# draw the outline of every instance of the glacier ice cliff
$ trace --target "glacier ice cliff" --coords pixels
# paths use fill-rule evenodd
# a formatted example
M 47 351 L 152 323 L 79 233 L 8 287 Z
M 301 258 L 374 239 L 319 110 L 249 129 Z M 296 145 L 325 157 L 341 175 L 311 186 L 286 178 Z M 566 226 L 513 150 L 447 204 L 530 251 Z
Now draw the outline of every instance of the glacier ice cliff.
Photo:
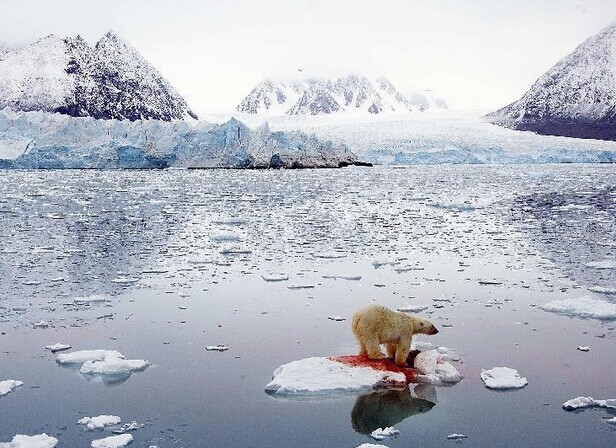
M 266 122 L 254 130 L 233 118 L 222 124 L 216 124 L 202 121 L 118 120 L 99 120 L 87 117 L 71 117 L 66 115 L 41 112 L 15 112 L 7 108 L 0 112 L 0 168 L 33 169 L 143 169 L 177 167 L 186 168 L 313 168 L 337 167 L 358 163 L 356 156 L 343 145 L 335 145 L 299 131 L 284 131 L 272 132 Z

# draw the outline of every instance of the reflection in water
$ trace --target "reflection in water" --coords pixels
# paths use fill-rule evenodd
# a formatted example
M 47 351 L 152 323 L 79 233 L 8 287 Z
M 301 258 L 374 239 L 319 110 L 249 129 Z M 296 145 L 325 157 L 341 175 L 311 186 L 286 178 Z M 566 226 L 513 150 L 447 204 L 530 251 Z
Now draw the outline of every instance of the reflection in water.
M 436 403 L 436 391 L 434 387 L 425 385 L 417 385 L 412 391 L 407 387 L 402 390 L 391 390 L 379 391 L 358 397 L 351 414 L 353 430 L 363 434 L 369 434 L 379 428 L 391 427 L 411 416 L 428 412 Z

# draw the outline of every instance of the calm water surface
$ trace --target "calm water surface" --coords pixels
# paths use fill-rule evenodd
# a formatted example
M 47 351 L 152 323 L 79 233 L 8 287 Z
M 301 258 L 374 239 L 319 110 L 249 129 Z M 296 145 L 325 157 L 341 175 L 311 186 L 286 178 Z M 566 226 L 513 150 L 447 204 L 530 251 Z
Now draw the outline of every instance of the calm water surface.
M 68 447 L 86 446 L 111 432 L 89 432 L 75 422 L 83 416 L 114 414 L 146 425 L 134 432 L 134 446 L 185 447 L 353 447 L 372 441 L 366 434 L 376 427 L 395 425 L 401 435 L 379 443 L 392 447 L 439 447 L 455 443 L 445 438 L 453 432 L 470 436 L 460 443 L 475 447 L 614 446 L 616 427 L 604 421 L 614 415 L 603 409 L 569 413 L 561 409 L 562 402 L 579 395 L 616 398 L 616 334 L 614 321 L 585 320 L 546 313 L 538 307 L 548 301 L 589 296 L 610 302 L 616 297 L 589 292 L 588 287 L 616 288 L 616 269 L 594 269 L 587 263 L 616 261 L 616 171 L 612 166 L 564 165 L 558 166 L 458 166 L 288 171 L 170 171 L 108 172 L 86 171 L 0 171 L 0 379 L 22 379 L 24 386 L 0 399 L 0 441 L 9 441 L 13 435 L 46 432 Z M 423 314 L 441 328 L 439 335 L 422 339 L 459 350 L 462 360 L 457 366 L 466 378 L 454 387 L 436 389 L 437 404 L 411 398 L 408 390 L 311 400 L 277 399 L 263 392 L 277 366 L 304 357 L 355 353 L 356 349 L 349 322 L 328 321 L 330 315 L 351 316 L 354 310 L 373 300 L 393 308 L 407 303 L 428 305 Z M 115 348 L 130 358 L 150 359 L 152 366 L 127 378 L 85 378 L 76 370 L 61 367 L 43 346 L 57 342 L 72 344 L 74 349 Z M 480 370 L 503 365 L 515 368 L 530 381 L 526 388 L 509 392 L 490 392 L 479 379 Z M 261 276 L 273 272 L 289 274 L 289 281 L 267 282 Z M 83 305 L 74 299 L 97 294 L 109 301 Z M 223 353 L 205 351 L 206 345 L 226 344 L 231 348 Z M 361 280 L 324 278 L 332 275 L 361 276 Z M 581 344 L 591 347 L 590 353 L 575 350 Z M 379 266 L 375 259 L 395 262 Z M 34 328 L 42 320 L 47 328 Z

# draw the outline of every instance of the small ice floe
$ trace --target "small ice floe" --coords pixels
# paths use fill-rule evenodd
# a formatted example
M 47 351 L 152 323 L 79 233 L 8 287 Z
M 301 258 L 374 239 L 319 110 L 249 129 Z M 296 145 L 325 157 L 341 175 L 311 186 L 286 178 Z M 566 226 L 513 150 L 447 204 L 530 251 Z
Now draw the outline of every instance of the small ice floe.
M 389 382 L 406 383 L 406 376 L 402 373 L 391 372 L 365 367 L 352 366 L 323 357 L 313 357 L 287 363 L 279 367 L 274 371 L 272 381 L 266 385 L 265 390 L 269 395 L 289 397 L 313 397 L 339 395 L 372 390 L 375 385 Z
M 35 328 L 48 328 L 50 325 L 51 324 L 45 321 L 46 320 L 41 320 L 41 321 L 34 323 L 33 326 Z
M 91 296 L 79 297 L 74 297 L 73 301 L 75 305 L 85 305 L 103 303 L 111 301 L 107 296 L 96 294 Z
M 357 281 L 361 280 L 362 276 L 358 275 L 323 275 L 322 277 L 325 279 L 343 280 L 352 281 Z
M 616 288 L 610 288 L 598 286 L 593 286 L 586 288 L 590 291 L 602 294 L 611 295 L 616 295 Z
M 261 275 L 262 279 L 267 282 L 280 282 L 289 280 L 289 275 L 285 273 L 271 273 L 267 272 L 269 273 L 263 274 Z
M 336 259 L 345 258 L 347 255 L 343 253 L 331 251 L 328 251 L 324 252 L 319 252 L 313 253 L 314 258 L 331 259 Z
M 603 261 L 590 262 L 585 264 L 586 267 L 603 270 L 606 269 L 616 269 L 616 260 L 601 260 Z
M 590 351 L 590 347 L 586 346 L 578 346 L 577 349 L 579 351 L 585 352 L 589 352 Z
M 330 320 L 335 321 L 345 321 L 346 319 L 346 318 L 341 316 L 335 315 L 331 316 L 326 317 Z
M 0 442 L 0 448 L 54 448 L 58 443 L 59 440 L 44 433 L 32 436 L 19 434 L 14 436 L 10 442 L 4 443 Z
M 481 285 L 502 285 L 503 283 L 502 281 L 494 280 L 480 280 L 477 282 Z
M 2 380 L 4 381 L 0 381 L 0 397 L 6 395 L 14 390 L 15 388 L 23 385 L 23 381 L 11 380 Z
M 602 320 L 611 320 L 616 319 L 616 303 L 612 303 L 586 296 L 578 298 L 551 301 L 544 305 L 539 307 L 543 310 L 572 317 L 591 318 Z
M 421 374 L 417 376 L 417 382 L 438 385 L 456 383 L 461 381 L 463 377 L 457 369 L 449 362 L 452 359 L 446 354 L 440 353 L 436 350 L 428 350 L 418 354 L 415 358 L 414 362 L 414 366 Z
M 362 444 L 355 448 L 388 448 L 387 446 L 379 444 L 363 443 L 365 444 Z
M 447 436 L 447 440 L 460 440 L 468 438 L 468 435 L 462 434 L 453 433 Z
M 592 397 L 578 397 L 569 400 L 565 402 L 562 406 L 565 410 L 569 411 L 573 411 L 581 409 L 597 407 L 599 408 L 616 409 L 616 399 L 595 399 Z
M 113 433 L 117 434 L 121 434 L 143 428 L 145 425 L 133 420 L 133 421 L 124 424 L 119 428 L 113 430 Z
M 397 311 L 403 312 L 416 313 L 421 312 L 429 308 L 429 306 L 425 305 L 418 305 L 405 304 L 396 308 Z
M 240 236 L 234 233 L 230 232 L 214 232 L 209 235 L 210 240 L 214 241 L 215 242 L 231 242 L 238 241 L 240 240 Z
M 121 448 L 126 446 L 133 442 L 133 436 L 129 434 L 121 434 L 107 437 L 102 439 L 98 439 L 91 442 L 91 448 Z
M 607 423 L 616 425 L 616 417 L 612 417 L 612 418 L 606 420 Z
M 122 357 L 120 352 L 113 350 L 107 350 L 100 349 L 96 350 L 84 350 L 72 352 L 71 353 L 59 354 L 56 359 L 56 362 L 63 365 L 76 364 L 82 364 L 88 361 L 99 361 L 104 360 L 107 356 Z
M 291 285 L 287 286 L 288 289 L 295 290 L 306 289 L 310 289 L 315 288 L 315 285 L 303 284 L 305 285 Z
M 209 351 L 214 351 L 223 352 L 229 350 L 229 346 L 222 344 L 217 344 L 219 345 L 206 346 L 206 350 Z
M 103 429 L 107 426 L 117 425 L 121 423 L 121 419 L 119 416 L 109 415 L 101 415 L 94 417 L 84 417 L 78 420 L 78 424 L 85 425 L 87 429 L 91 431 L 95 429 Z
M 392 426 L 392 427 L 379 428 L 371 432 L 370 437 L 378 441 L 386 439 L 395 437 L 395 436 L 399 435 L 400 431 L 396 429 Z
M 482 370 L 480 375 L 486 387 L 490 389 L 501 390 L 517 389 L 525 387 L 528 383 L 527 379 L 524 377 L 520 377 L 517 370 L 507 367 L 495 367 L 488 370 Z
M 225 255 L 244 255 L 251 254 L 252 250 L 244 248 L 237 246 L 234 246 L 230 247 L 226 247 L 220 250 L 220 254 Z
M 111 280 L 112 283 L 122 286 L 129 286 L 134 284 L 138 282 L 140 279 L 139 277 L 126 277 L 122 276 Z
M 55 344 L 45 346 L 45 349 L 49 350 L 53 353 L 54 353 L 67 350 L 73 347 L 72 346 L 67 344 L 66 344 L 57 343 Z
M 106 356 L 103 360 L 95 361 L 88 361 L 84 362 L 80 369 L 80 373 L 87 375 L 104 375 L 108 376 L 121 375 L 125 375 L 133 372 L 145 370 L 150 365 L 149 361 L 137 359 L 130 360 L 123 357 L 113 356 Z
M 62 354 L 57 355 L 56 362 L 62 365 L 68 365 L 81 364 L 80 373 L 84 375 L 97 376 L 101 376 L 108 379 L 127 378 L 134 372 L 145 370 L 150 364 L 149 361 L 136 359 L 131 360 L 124 357 L 120 352 L 112 350 L 85 350 Z

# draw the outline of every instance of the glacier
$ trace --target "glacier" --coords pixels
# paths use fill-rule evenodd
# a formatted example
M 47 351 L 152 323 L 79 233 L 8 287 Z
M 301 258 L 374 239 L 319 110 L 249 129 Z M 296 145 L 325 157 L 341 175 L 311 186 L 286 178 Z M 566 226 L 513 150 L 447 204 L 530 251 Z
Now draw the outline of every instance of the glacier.
M 358 163 L 356 155 L 342 145 L 338 145 L 298 131 L 272 132 L 268 125 L 264 124 L 253 130 L 233 117 L 220 125 L 203 121 L 119 120 L 99 120 L 89 117 L 72 117 L 57 113 L 53 114 L 39 111 L 27 112 L 16 112 L 6 108 L 0 111 L 0 168 L 9 169 L 158 169 L 174 167 L 181 168 L 331 168 Z

